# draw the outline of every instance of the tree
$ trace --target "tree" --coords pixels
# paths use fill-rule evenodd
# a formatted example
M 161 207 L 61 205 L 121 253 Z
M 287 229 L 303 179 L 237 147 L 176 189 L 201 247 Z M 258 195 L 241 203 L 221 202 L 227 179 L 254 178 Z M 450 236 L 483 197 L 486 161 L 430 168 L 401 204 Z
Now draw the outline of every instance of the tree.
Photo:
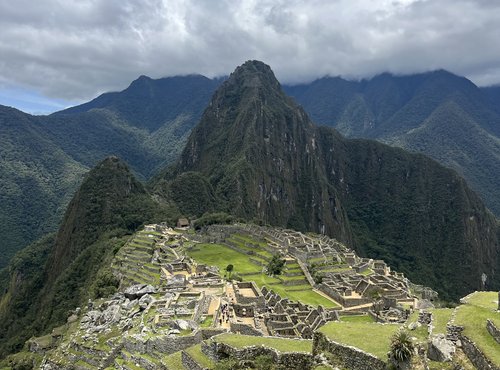
M 285 260 L 283 259 L 278 255 L 273 255 L 272 259 L 269 262 L 266 269 L 268 275 L 280 275 L 282 271 L 285 264 Z
M 228 264 L 225 269 L 228 274 L 228 278 L 232 277 L 231 276 L 232 271 L 234 270 L 234 266 L 232 264 Z

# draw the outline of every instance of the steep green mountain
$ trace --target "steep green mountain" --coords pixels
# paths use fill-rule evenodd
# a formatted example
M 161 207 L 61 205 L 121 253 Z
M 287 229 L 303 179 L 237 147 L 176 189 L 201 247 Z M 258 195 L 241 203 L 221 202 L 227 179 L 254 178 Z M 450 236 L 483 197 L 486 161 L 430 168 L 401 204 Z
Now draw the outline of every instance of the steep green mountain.
M 465 78 L 441 70 L 433 72 L 408 76 L 394 76 L 390 74 L 382 74 L 371 79 L 357 82 L 344 80 L 340 78 L 323 78 L 308 84 L 284 87 L 286 91 L 298 101 L 317 123 L 333 126 L 349 138 L 370 138 L 415 152 L 419 152 L 430 156 L 446 166 L 454 169 L 466 179 L 475 191 L 479 193 L 487 205 L 496 215 L 500 215 L 500 167 L 500 97 L 497 88 L 480 89 Z
M 109 157 L 100 163 L 90 171 L 70 203 L 58 232 L 41 239 L 17 254 L 9 264 L 8 275 L 3 277 L 0 288 L 3 294 L 0 301 L 0 357 L 6 353 L 19 348 L 28 337 L 64 323 L 70 311 L 90 298 L 98 297 L 97 292 L 103 291 L 112 292 L 118 283 L 109 270 L 109 262 L 113 255 L 123 245 L 129 234 L 147 221 L 167 219 L 165 208 L 154 202 L 141 183 L 137 181 L 125 164 L 116 157 Z
M 32 116 L 11 108 L 0 106 L 0 137 L 2 144 L 0 150 L 0 241 L 0 268 L 4 267 L 15 252 L 47 232 L 55 230 L 69 201 L 79 185 L 84 173 L 106 155 L 116 155 L 125 160 L 140 178 L 147 179 L 159 168 L 176 160 L 192 128 L 198 120 L 213 91 L 220 82 L 200 76 L 188 76 L 153 80 L 142 76 L 122 92 L 104 94 L 88 103 L 47 116 Z
M 54 230 L 54 226 L 58 223 L 66 205 L 72 196 L 71 191 L 81 180 L 88 169 L 85 165 L 73 159 L 48 137 L 37 117 L 31 116 L 14 109 L 0 106 L 0 175 L 0 269 L 6 265 L 11 256 L 22 247 L 30 243 L 42 235 Z
M 236 70 L 214 95 L 199 124 L 193 131 L 177 165 L 155 180 L 155 190 L 169 200 L 176 196 L 176 188 L 185 189 L 186 196 L 176 200 L 181 213 L 198 216 L 205 212 L 224 211 L 240 217 L 270 224 L 326 233 L 354 246 L 360 253 L 374 258 L 381 257 L 416 281 L 432 286 L 446 298 L 456 298 L 480 287 L 480 274 L 485 273 L 491 286 L 499 286 L 499 249 L 496 220 L 456 172 L 443 167 L 429 158 L 370 141 L 345 139 L 331 128 L 315 126 L 301 108 L 285 95 L 269 67 L 261 62 L 247 62 Z M 194 209 L 192 204 L 203 204 L 202 208 Z
M 186 119 L 191 119 L 192 124 L 185 129 L 189 131 L 196 123 L 216 87 L 221 83 L 221 79 L 209 79 L 200 75 L 188 75 L 157 79 L 152 79 L 146 76 L 141 76 L 126 89 L 120 92 L 105 93 L 87 103 L 54 113 L 53 115 L 75 114 L 97 109 L 104 109 L 115 114 L 135 127 L 144 128 L 151 132 L 158 130 L 167 122 L 176 120 L 181 113 L 189 115 Z

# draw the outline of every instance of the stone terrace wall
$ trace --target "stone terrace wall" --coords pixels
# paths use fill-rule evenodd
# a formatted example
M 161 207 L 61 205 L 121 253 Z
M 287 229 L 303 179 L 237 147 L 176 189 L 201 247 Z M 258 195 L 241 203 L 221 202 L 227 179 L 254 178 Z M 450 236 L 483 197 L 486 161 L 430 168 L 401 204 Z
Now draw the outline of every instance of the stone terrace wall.
M 261 346 L 251 346 L 243 348 L 235 348 L 224 343 L 216 342 L 214 341 L 208 344 L 204 342 L 202 344 L 202 352 L 215 361 L 219 361 L 225 358 L 231 357 L 240 360 L 249 360 L 254 359 L 259 356 L 270 356 L 274 364 L 279 365 L 286 369 L 293 370 L 306 370 L 311 368 L 313 361 L 313 357 L 311 353 L 303 353 L 297 352 L 281 353 L 272 348 Z
M 500 343 L 500 331 L 492 321 L 488 319 L 486 325 L 487 330 L 497 343 Z
M 180 350 L 182 350 L 200 343 L 203 339 L 202 330 L 198 330 L 191 335 L 181 336 L 160 336 L 153 338 L 146 339 L 130 337 L 124 337 L 124 349 L 130 352 L 147 353 L 158 351 L 167 354 L 171 354 Z
M 186 369 L 191 370 L 204 370 L 204 368 L 202 367 L 187 354 L 185 352 L 181 352 L 181 358 L 182 364 Z
M 343 345 L 329 339 L 323 334 L 319 332 L 315 332 L 313 338 L 313 354 L 318 354 L 325 351 L 331 353 L 334 357 L 340 361 L 343 367 L 353 370 L 364 370 L 368 369 L 375 370 L 386 370 L 386 363 L 372 355 L 364 352 L 354 347 Z
M 345 298 L 333 289 L 325 284 L 321 283 L 322 284 L 317 285 L 318 290 L 319 290 L 328 295 L 328 296 L 332 298 L 346 308 L 365 304 L 374 302 L 371 299 L 367 298 L 362 298 L 354 300 Z
M 245 334 L 243 335 L 259 336 L 263 336 L 262 332 L 252 327 L 252 326 L 241 323 L 230 322 L 230 326 L 231 332 L 236 333 Z
M 491 363 L 479 348 L 475 344 L 475 343 L 465 336 L 462 336 L 461 339 L 462 344 L 462 348 L 464 352 L 476 368 L 483 370 L 500 370 L 500 368 Z

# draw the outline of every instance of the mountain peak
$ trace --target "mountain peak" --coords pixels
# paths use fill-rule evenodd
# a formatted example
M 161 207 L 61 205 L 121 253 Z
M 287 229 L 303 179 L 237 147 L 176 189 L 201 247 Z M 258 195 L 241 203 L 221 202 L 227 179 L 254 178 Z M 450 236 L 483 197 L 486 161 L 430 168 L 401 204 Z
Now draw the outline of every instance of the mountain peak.
M 274 90 L 275 89 L 281 90 L 281 86 L 274 74 L 270 66 L 260 61 L 252 60 L 247 62 L 236 68 L 227 81 L 227 85 L 237 85 L 244 88 L 248 88 L 257 89 L 262 88 Z

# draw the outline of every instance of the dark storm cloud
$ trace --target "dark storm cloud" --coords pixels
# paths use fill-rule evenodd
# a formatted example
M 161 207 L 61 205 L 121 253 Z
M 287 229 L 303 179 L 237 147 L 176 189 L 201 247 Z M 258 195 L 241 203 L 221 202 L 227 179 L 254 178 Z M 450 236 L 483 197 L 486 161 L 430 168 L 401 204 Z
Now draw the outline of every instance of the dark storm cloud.
M 273 0 L 216 1 L 174 0 L 95 0 L 91 1 L 25 0 L 0 0 L 0 86 L 37 90 L 49 97 L 78 100 L 90 98 L 103 91 L 123 88 L 140 74 L 157 77 L 198 72 L 210 76 L 227 74 L 246 59 L 260 59 L 270 64 L 282 82 L 300 82 L 327 75 L 340 75 L 352 78 L 368 77 L 381 72 L 408 73 L 444 68 L 463 75 L 482 85 L 500 82 L 500 21 L 500 2 L 473 0 L 385 1 L 320 0 L 308 1 Z

